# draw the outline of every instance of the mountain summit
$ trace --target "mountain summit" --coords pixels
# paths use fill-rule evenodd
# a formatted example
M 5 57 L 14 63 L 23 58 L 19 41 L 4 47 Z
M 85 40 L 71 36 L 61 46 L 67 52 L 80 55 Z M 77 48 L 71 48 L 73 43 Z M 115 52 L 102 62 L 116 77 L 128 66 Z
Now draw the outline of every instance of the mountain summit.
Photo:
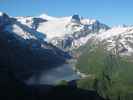
M 49 16 L 46 14 L 42 14 L 41 16 L 37 17 L 29 17 L 31 16 L 25 17 L 11 17 L 6 14 L 1 12 L 0 15 L 0 29 L 2 29 L 7 32 L 16 34 L 24 39 L 35 39 L 41 42 L 47 42 L 52 44 L 57 47 L 58 47 L 63 50 L 69 51 L 79 47 L 87 43 L 88 40 L 96 39 L 106 42 L 104 43 L 108 43 L 108 49 L 110 49 L 114 47 L 114 42 L 118 39 L 120 44 L 119 47 L 124 49 L 125 51 L 132 52 L 132 42 L 131 37 L 132 39 L 132 33 L 133 27 L 131 26 L 115 27 L 110 28 L 110 27 L 94 19 L 87 19 L 82 17 L 82 18 L 77 14 L 67 17 L 53 17 Z M 117 39 L 115 38 L 120 37 Z
M 33 36 L 36 35 L 38 37 L 39 41 L 46 41 L 62 49 L 66 50 L 76 48 L 87 42 L 81 41 L 84 40 L 82 39 L 87 37 L 87 35 L 96 33 L 97 34 L 102 31 L 105 31 L 110 28 L 107 25 L 103 24 L 96 20 L 92 19 L 85 19 L 80 17 L 79 15 L 75 14 L 73 16 L 65 17 L 53 17 L 46 15 L 48 14 L 43 14 L 38 17 L 32 17 L 28 16 L 24 17 L 22 16 L 16 17 L 8 17 L 8 15 L 4 13 L 1 13 L 0 19 L 1 23 L 7 24 L 10 23 L 9 25 L 6 25 L 5 31 L 18 34 L 18 35 L 23 37 L 24 39 L 35 38 L 37 38 Z M 33 33 L 34 35 L 32 35 Z M 78 41 L 80 42 L 77 42 Z

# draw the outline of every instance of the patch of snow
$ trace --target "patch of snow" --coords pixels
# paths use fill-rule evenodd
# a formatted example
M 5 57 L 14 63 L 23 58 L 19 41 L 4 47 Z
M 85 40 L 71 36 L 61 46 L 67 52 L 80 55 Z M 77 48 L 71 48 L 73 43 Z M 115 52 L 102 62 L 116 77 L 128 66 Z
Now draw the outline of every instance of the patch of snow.
M 47 14 L 43 14 L 38 17 L 48 20 L 58 20 L 58 18 L 50 16 L 47 15 Z
M 0 16 L 3 16 L 3 12 L 0 12 Z
M 97 35 L 95 34 L 90 34 L 84 37 L 82 37 L 78 39 L 73 41 L 72 46 L 72 47 L 76 48 L 75 47 L 77 48 L 87 43 L 89 39 L 90 39 L 95 36 Z
M 21 24 L 23 24 L 31 28 L 32 28 L 33 18 L 34 17 L 14 17 L 18 20 L 17 21 L 21 22 Z
M 129 30 L 133 28 L 131 27 L 128 28 L 124 27 L 115 27 L 113 28 L 112 28 L 100 34 L 99 33 L 99 38 L 102 40 L 115 36 L 117 36 L 121 34 L 125 33 Z
M 20 27 L 16 24 L 12 24 L 14 25 L 8 25 L 4 30 L 9 32 L 12 33 L 16 34 L 21 37 L 25 39 L 29 39 L 33 38 L 36 39 L 36 37 L 25 31 Z
M 82 19 L 81 22 L 82 24 L 86 24 L 91 25 L 89 24 L 93 24 L 97 21 L 94 19 Z
M 41 23 L 38 28 L 37 31 L 42 32 L 46 34 L 48 39 L 51 39 L 55 37 L 63 37 L 66 33 L 65 34 L 66 29 L 65 31 L 66 26 L 69 22 L 70 21 L 70 17 L 63 17 L 65 18 L 61 18 L 57 20 L 50 20 L 47 22 Z

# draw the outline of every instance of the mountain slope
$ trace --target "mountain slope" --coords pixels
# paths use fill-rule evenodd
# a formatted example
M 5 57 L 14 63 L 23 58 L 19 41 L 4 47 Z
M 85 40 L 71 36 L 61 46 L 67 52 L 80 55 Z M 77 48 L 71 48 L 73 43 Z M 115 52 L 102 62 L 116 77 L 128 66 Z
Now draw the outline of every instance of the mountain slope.
M 132 36 L 133 38 L 133 27 L 131 26 L 121 26 L 117 27 L 113 27 L 110 29 L 104 32 L 102 32 L 91 37 L 86 44 L 80 47 L 76 52 L 77 58 L 77 62 L 76 66 L 77 70 L 81 73 L 85 74 L 86 77 L 78 82 L 79 87 L 86 89 L 90 89 L 97 90 L 98 93 L 103 97 L 110 100 L 121 100 L 133 99 L 133 95 L 132 97 L 133 91 L 132 85 L 133 79 L 132 81 L 133 59 L 133 48 L 132 50 L 133 44 L 132 46 L 133 41 Z
M 45 34 L 46 38 L 46 40 L 54 45 L 63 49 L 68 49 L 68 50 L 73 48 L 81 46 L 83 44 L 81 40 L 81 42 L 76 42 L 75 44 L 75 41 L 79 41 L 79 39 L 85 37 L 89 34 L 98 33 L 106 30 L 110 28 L 107 25 L 103 24 L 96 20 L 92 19 L 88 19 L 82 18 L 78 15 L 75 14 L 75 15 L 67 17 L 52 17 L 45 14 L 44 14 L 38 17 L 16 17 L 17 20 L 21 23 L 31 28 L 36 30 L 37 31 L 42 33 Z M 43 20 L 42 21 L 38 21 L 32 20 L 36 18 L 37 19 Z M 32 27 L 35 26 L 36 26 L 36 28 Z
M 132 61 L 133 56 L 131 54 L 130 57 L 121 55 L 118 54 L 106 49 L 107 48 L 105 44 L 104 46 L 104 43 L 97 40 L 98 43 L 94 42 L 91 45 L 89 41 L 81 50 L 80 49 L 81 54 L 78 58 L 76 66 L 77 70 L 78 70 L 82 73 L 84 73 L 86 77 L 83 77 L 83 79 L 79 80 L 78 85 L 81 88 L 90 90 L 95 90 L 103 97 L 110 100 L 128 100 L 133 99 L 133 95 L 132 97 L 133 91 L 132 84 L 133 80 L 132 78 L 133 72 L 132 74 L 133 68 L 133 59 Z
M 30 28 L 24 25 L 23 25 L 14 19 L 3 13 L 0 17 L 0 49 L 0 62 L 1 70 L 9 70 L 14 73 L 17 78 L 18 79 L 23 80 L 27 79 L 34 74 L 37 74 L 43 70 L 48 70 L 61 64 L 65 63 L 66 60 L 70 57 L 68 53 L 64 52 L 58 48 L 44 41 L 44 39 L 43 34 L 37 32 L 37 31 Z M 39 36 L 42 35 L 41 37 Z
M 118 52 L 119 54 L 124 55 L 132 56 L 133 52 L 133 39 L 132 41 L 133 37 L 133 27 L 131 26 L 124 27 L 120 26 L 122 27 L 115 27 L 109 30 L 98 35 L 97 38 L 105 44 L 107 49 L 115 53 Z M 117 48 L 117 51 L 116 50 Z

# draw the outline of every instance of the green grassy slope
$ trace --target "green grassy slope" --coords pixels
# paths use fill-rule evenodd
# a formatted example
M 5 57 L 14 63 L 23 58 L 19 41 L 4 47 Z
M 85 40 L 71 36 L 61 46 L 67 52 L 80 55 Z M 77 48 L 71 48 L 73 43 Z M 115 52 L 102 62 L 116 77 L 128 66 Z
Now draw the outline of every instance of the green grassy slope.
M 79 80 L 77 83 L 80 88 L 89 89 L 93 89 L 97 91 L 98 91 L 99 94 L 107 99 L 112 100 L 133 100 L 133 77 L 132 79 L 133 73 L 133 63 L 131 58 L 129 61 L 129 59 L 115 55 L 114 55 L 110 52 L 106 51 L 103 47 L 104 46 L 94 45 L 96 46 L 92 45 L 86 45 L 86 49 L 82 50 L 83 46 L 80 50 L 81 51 L 83 51 L 81 55 L 78 59 L 77 65 L 76 66 L 80 71 L 84 73 L 89 74 L 90 77 L 83 79 Z

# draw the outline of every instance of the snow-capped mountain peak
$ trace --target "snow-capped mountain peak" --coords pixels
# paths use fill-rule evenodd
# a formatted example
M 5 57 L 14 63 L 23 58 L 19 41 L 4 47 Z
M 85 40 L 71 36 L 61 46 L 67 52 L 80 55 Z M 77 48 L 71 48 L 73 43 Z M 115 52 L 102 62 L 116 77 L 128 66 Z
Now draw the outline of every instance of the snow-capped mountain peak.
M 10 22 L 8 25 L 6 24 L 4 30 L 13 33 L 17 34 L 25 39 L 29 39 L 32 38 L 36 39 L 40 39 L 41 41 L 46 40 L 54 45 L 58 46 L 62 48 L 71 48 L 78 47 L 83 43 L 87 43 L 83 41 L 84 37 L 87 42 L 87 37 L 91 38 L 90 37 L 86 35 L 92 34 L 96 34 L 102 31 L 105 31 L 110 28 L 107 25 L 103 24 L 96 20 L 92 19 L 85 19 L 81 17 L 77 14 L 71 15 L 73 16 L 59 17 L 53 17 L 46 14 L 43 14 L 37 17 L 26 16 L 12 17 L 8 17 L 8 15 L 1 13 L 2 16 L 6 16 L 0 18 L 0 22 L 5 24 L 5 23 Z M 82 42 L 82 43 L 79 41 L 79 44 L 78 41 L 81 37 Z M 76 41 L 76 43 L 73 42 Z
M 63 45 L 68 43 L 70 45 L 68 46 L 73 45 L 73 43 L 74 41 L 83 37 L 86 37 L 88 34 L 93 33 L 99 33 L 101 31 L 105 31 L 110 28 L 107 25 L 103 24 L 96 20 L 92 19 L 85 19 L 81 17 L 77 14 L 71 15 L 73 16 L 63 17 L 58 17 L 54 18 L 49 16 L 45 14 L 42 18 L 44 18 L 49 21 L 40 24 L 37 30 L 37 31 L 42 32 L 46 34 L 47 38 L 50 42 L 53 41 L 55 42 L 51 42 L 55 45 L 60 44 L 62 40 Z M 80 43 L 76 43 L 76 48 L 77 46 L 77 45 L 80 46 L 77 44 L 82 44 Z
M 42 14 L 38 17 L 48 20 L 57 20 L 58 18 L 50 16 L 45 13 L 46 14 Z

